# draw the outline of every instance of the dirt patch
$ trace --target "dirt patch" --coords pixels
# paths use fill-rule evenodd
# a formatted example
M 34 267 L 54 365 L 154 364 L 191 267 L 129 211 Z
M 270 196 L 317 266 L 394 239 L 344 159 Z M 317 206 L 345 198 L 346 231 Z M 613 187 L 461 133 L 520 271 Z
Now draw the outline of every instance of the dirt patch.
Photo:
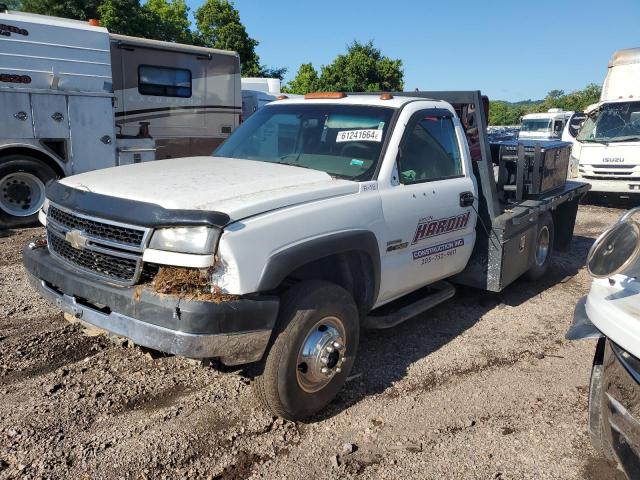
M 172 406 L 181 398 L 187 395 L 193 391 L 193 389 L 181 384 L 176 384 L 156 394 L 146 393 L 134 396 L 125 403 L 124 408 L 127 410 L 146 410 L 151 411 Z
M 152 281 L 151 285 L 155 292 L 161 294 L 172 294 L 177 295 L 187 300 L 210 301 L 216 303 L 226 302 L 230 301 L 237 300 L 238 296 L 221 293 L 218 288 L 212 286 L 210 282 L 210 273 L 209 269 L 200 269 L 177 267 L 160 267 L 157 274 Z
M 254 465 L 263 459 L 260 456 L 252 453 L 245 452 L 241 452 L 235 460 L 234 463 L 224 468 L 222 473 L 214 477 L 215 480 L 243 480 L 249 477 L 253 471 Z
M 577 300 L 588 292 L 591 280 L 584 268 L 587 251 L 596 236 L 623 212 L 589 204 L 579 208 L 576 233 L 568 252 L 557 253 L 547 278 L 535 283 L 519 281 L 498 295 L 462 287 L 453 299 L 397 327 L 379 332 L 363 332 L 355 370 L 336 400 L 312 421 L 298 424 L 277 419 L 260 407 L 242 369 L 224 371 L 195 365 L 172 356 L 152 357 L 144 349 L 118 346 L 101 337 L 86 337 L 79 326 L 68 325 L 56 307 L 47 303 L 30 287 L 21 259 L 21 248 L 43 229 L 15 230 L 0 239 L 0 384 L 0 480 L 19 478 L 184 479 L 217 478 L 226 479 L 255 478 L 306 480 L 401 478 L 533 478 L 543 480 L 623 479 L 605 462 L 598 459 L 589 442 L 586 407 L 594 341 L 572 342 L 563 340 Z M 211 301 L 208 280 L 193 272 L 166 272 L 161 295 L 185 295 L 195 288 L 195 296 Z M 355 445 L 351 453 L 344 453 L 344 444 Z

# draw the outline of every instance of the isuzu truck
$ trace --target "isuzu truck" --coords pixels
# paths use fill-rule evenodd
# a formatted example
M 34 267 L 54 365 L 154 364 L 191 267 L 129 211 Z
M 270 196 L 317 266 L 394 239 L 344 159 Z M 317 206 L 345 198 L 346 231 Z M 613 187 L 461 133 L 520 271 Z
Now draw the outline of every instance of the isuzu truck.
M 573 176 L 590 183 L 594 192 L 601 192 L 623 197 L 639 196 L 640 192 L 640 47 L 617 51 L 613 54 L 603 86 L 600 101 L 586 109 L 587 116 L 574 142 L 572 153 L 572 164 Z

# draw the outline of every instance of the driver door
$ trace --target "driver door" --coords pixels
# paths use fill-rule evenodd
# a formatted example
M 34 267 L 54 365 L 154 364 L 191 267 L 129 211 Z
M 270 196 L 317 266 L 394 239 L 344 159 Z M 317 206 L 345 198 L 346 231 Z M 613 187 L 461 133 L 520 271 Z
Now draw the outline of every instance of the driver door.
M 470 175 L 470 166 L 463 161 L 463 149 L 460 143 L 464 138 L 460 124 L 447 109 L 430 109 L 417 112 L 411 117 L 401 143 L 396 167 L 398 183 L 390 188 L 380 191 L 383 212 L 387 229 L 380 301 L 388 301 L 458 272 L 464 268 L 470 256 L 475 239 L 476 210 L 473 204 L 476 193 L 475 185 Z

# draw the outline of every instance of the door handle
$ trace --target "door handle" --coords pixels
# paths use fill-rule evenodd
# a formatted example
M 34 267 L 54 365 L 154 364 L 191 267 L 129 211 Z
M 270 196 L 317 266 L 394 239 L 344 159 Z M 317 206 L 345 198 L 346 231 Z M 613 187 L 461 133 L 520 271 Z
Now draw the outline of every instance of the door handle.
M 473 205 L 475 197 L 474 196 L 473 192 L 466 191 L 468 192 L 464 192 L 460 193 L 459 200 L 460 207 L 469 207 Z

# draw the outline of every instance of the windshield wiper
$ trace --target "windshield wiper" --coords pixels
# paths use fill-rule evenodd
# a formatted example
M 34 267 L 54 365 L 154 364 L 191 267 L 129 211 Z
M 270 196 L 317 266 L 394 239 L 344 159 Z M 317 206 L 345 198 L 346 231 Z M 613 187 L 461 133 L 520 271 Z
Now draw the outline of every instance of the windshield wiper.
M 590 143 L 596 143 L 606 145 L 607 145 L 610 143 L 607 141 L 591 139 L 582 139 L 576 138 L 579 142 Z
M 620 139 L 614 139 L 610 140 L 610 142 L 617 143 L 627 142 L 634 141 L 640 141 L 640 136 L 634 136 L 632 137 L 628 137 Z
M 296 163 L 292 163 L 281 161 L 275 161 L 270 163 L 275 163 L 283 165 L 293 166 L 301 168 L 317 170 L 313 168 L 305 165 L 301 165 Z

